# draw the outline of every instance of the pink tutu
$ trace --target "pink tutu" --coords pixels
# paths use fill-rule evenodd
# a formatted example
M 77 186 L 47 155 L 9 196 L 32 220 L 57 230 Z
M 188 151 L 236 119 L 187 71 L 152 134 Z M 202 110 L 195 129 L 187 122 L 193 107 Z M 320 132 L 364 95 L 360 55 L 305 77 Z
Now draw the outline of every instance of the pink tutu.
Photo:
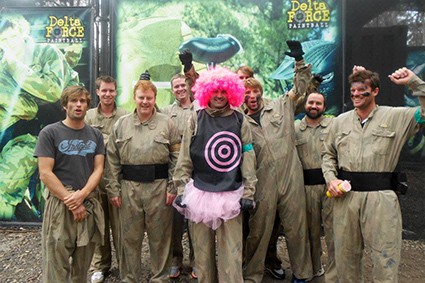
M 218 192 L 209 192 L 198 189 L 194 186 L 192 178 L 185 187 L 182 204 L 186 204 L 186 208 L 181 208 L 174 203 L 173 206 L 188 219 L 197 223 L 201 222 L 215 230 L 220 226 L 222 222 L 234 218 L 240 214 L 240 205 L 239 201 L 243 195 L 244 187 L 242 186 L 238 189 L 234 191 Z

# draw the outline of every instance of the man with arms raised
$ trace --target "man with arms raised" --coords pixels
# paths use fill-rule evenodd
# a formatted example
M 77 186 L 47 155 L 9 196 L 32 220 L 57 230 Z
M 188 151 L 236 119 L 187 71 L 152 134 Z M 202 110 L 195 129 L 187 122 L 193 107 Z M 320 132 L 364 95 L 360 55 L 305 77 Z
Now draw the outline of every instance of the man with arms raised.
M 398 174 L 394 172 L 403 146 L 407 140 L 425 124 L 425 83 L 407 68 L 400 68 L 388 77 L 396 84 L 408 86 L 418 98 L 421 106 L 417 108 L 377 106 L 375 99 L 380 91 L 379 85 L 380 81 L 377 73 L 355 66 L 349 78 L 351 97 L 355 109 L 342 114 L 334 119 L 325 142 L 322 169 L 329 191 L 334 197 L 334 228 L 335 256 L 337 272 L 340 282 L 363 282 L 363 257 L 364 247 L 370 248 L 373 266 L 372 277 L 375 282 L 398 282 L 398 267 L 400 263 L 400 256 L 402 237 L 402 224 L 400 207 L 396 192 L 398 184 L 397 179 Z M 344 193 L 337 186 L 347 179 L 351 184 L 351 191 Z
M 249 78 L 244 81 L 245 89 L 245 113 L 250 117 L 249 121 L 252 129 L 254 149 L 256 154 L 258 183 L 257 182 L 255 199 L 257 207 L 252 213 L 249 221 L 250 231 L 247 239 L 246 250 L 246 263 L 244 273 L 244 282 L 261 282 L 264 271 L 264 262 L 277 210 L 284 229 L 290 261 L 293 273 L 292 282 L 306 282 L 303 280 L 312 277 L 312 270 L 307 225 L 305 193 L 302 176 L 302 167 L 296 151 L 295 142 L 294 117 L 297 100 L 304 94 L 311 79 L 311 65 L 304 65 L 302 46 L 299 41 L 287 41 L 291 51 L 288 55 L 295 58 L 294 88 L 284 95 L 275 100 L 265 103 L 263 99 L 263 88 L 258 80 Z

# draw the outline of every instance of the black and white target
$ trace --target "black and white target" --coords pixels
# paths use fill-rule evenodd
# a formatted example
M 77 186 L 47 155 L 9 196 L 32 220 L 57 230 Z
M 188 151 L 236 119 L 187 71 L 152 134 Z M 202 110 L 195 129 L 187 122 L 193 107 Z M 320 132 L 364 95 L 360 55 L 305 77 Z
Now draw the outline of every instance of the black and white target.
M 207 142 L 204 154 L 207 163 L 210 167 L 216 171 L 221 172 L 229 172 L 239 165 L 241 160 L 242 144 L 240 138 L 235 134 L 231 132 L 227 131 L 222 131 L 213 135 Z

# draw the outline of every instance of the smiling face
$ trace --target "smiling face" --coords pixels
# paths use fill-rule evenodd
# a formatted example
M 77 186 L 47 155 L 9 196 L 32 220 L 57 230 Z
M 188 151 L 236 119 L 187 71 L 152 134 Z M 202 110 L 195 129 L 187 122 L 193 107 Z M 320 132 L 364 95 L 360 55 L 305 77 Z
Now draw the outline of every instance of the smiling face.
M 375 98 L 379 92 L 380 81 L 378 73 L 368 70 L 361 70 L 352 73 L 349 77 L 348 80 L 350 84 L 350 89 L 351 99 L 355 108 L 362 119 L 365 119 L 369 114 L 376 106 Z
M 312 93 L 308 95 L 305 105 L 305 113 L 309 118 L 314 119 L 312 120 L 318 119 L 322 116 L 325 110 L 325 101 L 324 96 L 318 93 Z
M 153 90 L 149 89 L 145 90 L 143 90 L 139 88 L 135 92 L 134 99 L 136 106 L 136 111 L 138 116 L 141 121 L 145 121 L 149 119 L 153 114 L 153 110 L 156 102 L 156 96 Z
M 375 101 L 375 97 L 378 93 L 379 92 L 379 88 L 372 89 L 368 82 L 367 81 L 365 82 L 352 82 L 350 87 L 351 99 L 353 103 L 353 105 L 356 109 L 370 111 L 374 108 L 376 104 Z
M 185 78 L 177 78 L 172 81 L 172 91 L 175 96 L 176 100 L 183 104 L 187 101 L 189 100 L 188 93 L 186 87 L 186 85 Z
M 98 96 L 101 104 L 106 106 L 110 106 L 114 104 L 116 95 L 117 95 L 116 91 L 115 84 L 110 82 L 105 82 L 101 81 L 100 86 L 96 91 L 96 93 Z
M 213 109 L 221 109 L 228 105 L 227 95 L 226 91 L 222 90 L 215 90 L 213 93 L 213 95 L 210 100 L 209 106 Z
M 139 80 L 134 87 L 133 92 L 133 98 L 136 105 L 136 112 L 140 121 L 142 122 L 146 121 L 150 119 L 154 112 L 155 105 L 156 101 L 157 89 L 155 85 L 151 81 L 147 80 Z

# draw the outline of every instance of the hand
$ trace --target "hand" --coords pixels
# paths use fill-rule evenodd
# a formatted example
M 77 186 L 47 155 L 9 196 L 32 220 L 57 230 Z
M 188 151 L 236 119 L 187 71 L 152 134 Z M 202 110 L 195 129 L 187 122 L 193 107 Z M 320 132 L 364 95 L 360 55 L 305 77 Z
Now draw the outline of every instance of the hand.
M 400 68 L 393 72 L 389 77 L 391 81 L 398 85 L 407 85 L 410 80 L 415 74 L 410 70 L 405 67 L 401 68 Z
M 304 55 L 305 54 L 302 49 L 301 43 L 298 41 L 293 41 L 291 40 L 286 42 L 290 50 L 290 52 L 285 52 L 286 55 L 292 57 L 297 61 L 299 61 L 303 59 L 302 55 Z
M 360 72 L 366 71 L 366 68 L 362 66 L 360 66 L 354 65 L 352 71 L 353 74 Z
M 71 193 L 67 196 L 64 198 L 64 202 L 67 207 L 71 210 L 73 210 L 80 206 L 83 202 L 87 196 L 80 190 L 78 190 Z
M 184 72 L 188 72 L 191 69 L 192 65 L 193 57 L 191 51 L 188 49 L 186 49 L 179 53 L 179 58 L 182 64 L 183 66 L 184 64 Z
M 176 197 L 176 194 L 172 194 L 167 192 L 166 195 L 166 205 L 168 206 L 172 205 L 173 202 Z
M 110 202 L 112 206 L 114 206 L 118 208 L 120 208 L 122 204 L 122 198 L 120 197 L 111 197 L 110 199 L 109 197 L 109 202 Z
M 240 199 L 241 210 L 251 210 L 255 208 L 255 204 L 253 200 L 244 198 Z
M 340 197 L 344 195 L 344 192 L 338 189 L 338 185 L 343 182 L 343 180 L 337 179 L 336 180 L 332 180 L 328 185 L 328 190 L 333 197 Z
M 74 221 L 79 222 L 83 221 L 87 216 L 87 211 L 84 205 L 81 205 L 76 208 L 72 210 L 71 210 L 73 214 L 74 218 Z
M 191 65 L 192 63 L 193 57 L 191 51 L 188 49 L 186 49 L 179 53 L 179 58 L 183 66 L 184 65 Z
M 184 204 L 182 204 L 183 199 L 183 195 L 178 195 L 175 199 L 174 201 L 176 205 L 182 208 L 186 208 L 186 205 Z
M 145 80 L 150 81 L 150 74 L 148 70 L 145 71 L 145 72 L 140 75 L 139 80 Z
M 322 75 L 317 73 L 313 73 L 315 74 L 312 74 L 312 80 L 318 83 L 319 84 L 321 84 L 322 83 L 324 79 Z

